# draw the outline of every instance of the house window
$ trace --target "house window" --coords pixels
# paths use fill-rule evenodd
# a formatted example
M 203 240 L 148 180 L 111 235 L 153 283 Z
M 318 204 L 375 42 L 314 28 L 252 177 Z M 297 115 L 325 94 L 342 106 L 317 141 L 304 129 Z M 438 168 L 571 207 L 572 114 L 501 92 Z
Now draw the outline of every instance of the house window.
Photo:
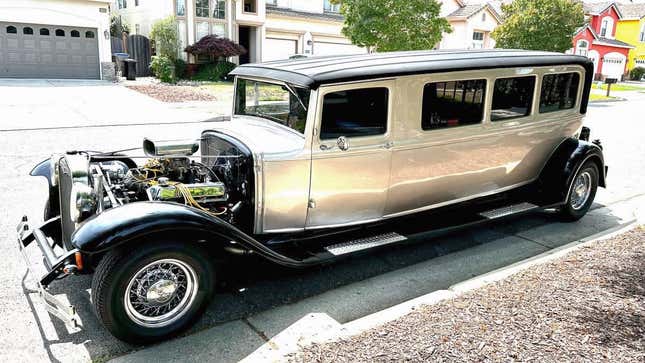
M 77 38 L 80 37 L 80 32 L 76 30 L 72 30 L 70 33 L 70 36 L 73 37 Z
M 120 9 L 128 8 L 127 7 L 127 0 L 118 0 L 117 2 L 119 10 Z
M 49 29 L 45 28 L 41 28 L 39 31 L 39 34 L 42 36 L 49 36 L 50 34 L 50 33 Z
M 322 114 L 320 140 L 335 139 L 341 136 L 354 137 L 369 136 L 385 134 L 387 129 L 388 109 L 388 89 L 383 87 L 371 88 L 348 90 L 329 93 L 324 96 Z
M 135 7 L 138 6 L 139 6 L 139 0 L 135 0 Z
M 500 79 L 495 81 L 491 111 L 491 121 L 497 121 L 527 116 L 531 113 L 532 104 L 535 86 L 535 76 L 528 76 L 526 77 L 519 77 Z
M 277 0 L 266 0 L 266 4 L 272 6 L 277 6 Z
M 6 29 L 6 33 L 11 34 L 17 34 L 17 28 L 14 26 L 7 26 Z
M 195 15 L 198 17 L 209 17 L 209 0 L 196 0 L 195 5 Z
M 580 40 L 577 42 L 576 49 L 576 54 L 578 55 L 587 56 L 588 54 L 588 47 L 589 43 L 585 40 Z
M 92 31 L 86 31 L 85 34 L 85 38 L 94 38 L 95 36 L 94 32 Z
M 135 24 L 135 34 L 141 34 L 140 25 L 141 24 Z
M 422 112 L 422 130 L 428 130 L 441 129 L 445 128 L 477 124 L 481 122 L 483 118 L 484 105 L 486 85 L 486 80 L 481 79 L 479 80 L 453 81 L 431 83 L 424 85 Z
M 484 22 L 486 21 L 486 14 L 484 11 L 482 14 L 481 21 Z
M 561 74 L 555 74 L 545 75 L 542 80 L 539 109 L 540 113 L 544 113 L 574 108 L 577 96 L 580 78 L 578 73 L 563 73 Z
M 256 0 L 244 0 L 243 7 L 243 11 L 247 13 L 256 13 Z
M 63 37 L 65 36 L 65 31 L 61 29 L 56 29 L 55 34 L 56 36 Z
M 610 17 L 606 17 L 602 19 L 601 25 L 600 36 L 603 37 L 612 37 L 613 31 L 613 19 Z
M 29 27 L 24 27 L 23 30 L 23 34 L 28 35 L 33 35 L 33 28 Z
M 212 7 L 213 11 L 212 13 L 212 17 L 218 19 L 223 19 L 225 18 L 226 10 L 226 1 L 224 0 L 213 0 L 212 3 Z
M 176 15 L 179 16 L 185 16 L 186 14 L 186 0 L 176 0 Z
M 199 40 L 205 36 L 209 35 L 209 23 L 207 22 L 197 22 L 196 25 L 196 40 Z
M 484 45 L 484 33 L 482 32 L 474 31 L 473 34 L 473 39 L 472 48 L 475 49 L 482 49 Z
M 331 0 L 324 0 L 324 11 L 327 12 L 333 12 L 338 13 L 340 10 L 340 3 L 332 3 Z

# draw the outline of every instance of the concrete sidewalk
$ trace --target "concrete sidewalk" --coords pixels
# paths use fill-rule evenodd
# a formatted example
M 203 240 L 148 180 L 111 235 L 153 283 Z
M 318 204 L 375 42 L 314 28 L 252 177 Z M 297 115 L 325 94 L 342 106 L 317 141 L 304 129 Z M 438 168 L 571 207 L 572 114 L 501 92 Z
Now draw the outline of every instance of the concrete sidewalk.
M 202 331 L 193 335 L 159 344 L 112 360 L 112 362 L 145 362 L 162 359 L 166 361 L 197 362 L 205 360 L 213 362 L 228 362 L 241 360 L 254 361 L 272 359 L 291 349 L 299 337 L 336 329 L 343 324 L 377 312 L 425 294 L 446 289 L 453 285 L 479 275 L 525 260 L 598 233 L 632 223 L 635 219 L 635 211 L 645 204 L 645 196 L 595 209 L 579 222 L 572 224 L 560 223 L 536 224 L 534 217 L 517 218 L 514 223 L 491 225 L 487 228 L 475 231 L 483 238 L 490 237 L 490 241 L 462 250 L 335 289 L 303 300 L 296 303 L 282 306 Z M 427 245 L 410 246 L 411 254 L 415 252 L 422 254 Z
M 75 127 L 172 123 L 200 122 L 218 116 L 230 114 L 231 105 L 227 97 L 222 99 L 226 104 L 217 101 L 182 103 L 164 103 L 118 84 L 102 81 L 72 80 L 38 80 L 0 79 L 0 109 L 2 116 L 0 131 L 7 131 Z

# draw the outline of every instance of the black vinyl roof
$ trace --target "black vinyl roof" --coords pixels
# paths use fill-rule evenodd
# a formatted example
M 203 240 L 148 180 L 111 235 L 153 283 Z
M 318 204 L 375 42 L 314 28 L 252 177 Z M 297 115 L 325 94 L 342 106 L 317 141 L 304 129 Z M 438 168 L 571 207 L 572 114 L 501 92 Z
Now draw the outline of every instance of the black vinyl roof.
M 241 65 L 231 72 L 232 75 L 268 78 L 279 80 L 299 86 L 315 88 L 323 84 L 405 75 L 479 69 L 577 64 L 586 68 L 588 77 L 592 76 L 594 63 L 586 57 L 559 53 L 517 50 L 492 49 L 490 50 L 447 50 L 394 52 L 352 55 L 314 57 Z

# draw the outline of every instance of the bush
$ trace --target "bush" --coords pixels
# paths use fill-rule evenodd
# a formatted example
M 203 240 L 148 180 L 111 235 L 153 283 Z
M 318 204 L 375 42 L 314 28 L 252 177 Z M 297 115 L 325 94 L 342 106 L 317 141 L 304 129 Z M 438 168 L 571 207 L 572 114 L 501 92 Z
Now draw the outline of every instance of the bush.
M 159 79 L 163 82 L 170 83 L 175 83 L 175 66 L 171 59 L 167 57 L 161 56 L 153 56 L 150 66 L 152 73 Z
M 176 59 L 174 63 L 175 67 L 175 77 L 178 79 L 182 79 L 186 77 L 187 65 L 185 61 L 181 59 Z
M 172 60 L 176 60 L 178 53 L 178 37 L 177 22 L 173 16 L 172 16 L 156 21 L 152 26 L 150 34 L 150 38 L 154 43 L 157 55 L 166 57 Z
M 630 71 L 630 78 L 633 80 L 640 80 L 645 74 L 645 68 L 643 67 L 636 67 Z
M 218 61 L 218 62 L 202 65 L 198 71 L 193 77 L 194 80 L 207 81 L 220 81 L 227 80 L 228 74 L 237 66 L 234 63 L 226 61 Z

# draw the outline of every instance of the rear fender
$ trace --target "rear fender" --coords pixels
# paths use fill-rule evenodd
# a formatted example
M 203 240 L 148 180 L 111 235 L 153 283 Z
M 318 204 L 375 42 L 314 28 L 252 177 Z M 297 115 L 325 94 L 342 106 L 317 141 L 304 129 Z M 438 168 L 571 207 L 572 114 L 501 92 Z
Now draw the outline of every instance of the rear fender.
M 599 173 L 599 186 L 606 187 L 606 180 L 604 158 L 602 150 L 597 144 L 574 138 L 568 138 L 560 144 L 547 163 L 541 173 L 539 179 L 539 186 L 543 200 L 542 203 L 548 204 L 565 203 L 569 188 L 576 174 L 581 166 L 586 162 L 590 160 L 596 163 Z
M 300 267 L 308 264 L 290 258 L 277 253 L 230 224 L 195 208 L 175 203 L 155 202 L 135 202 L 115 208 L 110 209 L 85 221 L 72 235 L 71 244 L 80 251 L 85 254 L 91 255 L 103 253 L 118 247 L 127 246 L 134 247 L 146 237 L 157 233 L 179 233 L 197 236 L 209 235 L 213 237 L 205 239 L 207 243 L 217 243 L 226 244 L 232 241 L 278 264 L 293 267 Z

